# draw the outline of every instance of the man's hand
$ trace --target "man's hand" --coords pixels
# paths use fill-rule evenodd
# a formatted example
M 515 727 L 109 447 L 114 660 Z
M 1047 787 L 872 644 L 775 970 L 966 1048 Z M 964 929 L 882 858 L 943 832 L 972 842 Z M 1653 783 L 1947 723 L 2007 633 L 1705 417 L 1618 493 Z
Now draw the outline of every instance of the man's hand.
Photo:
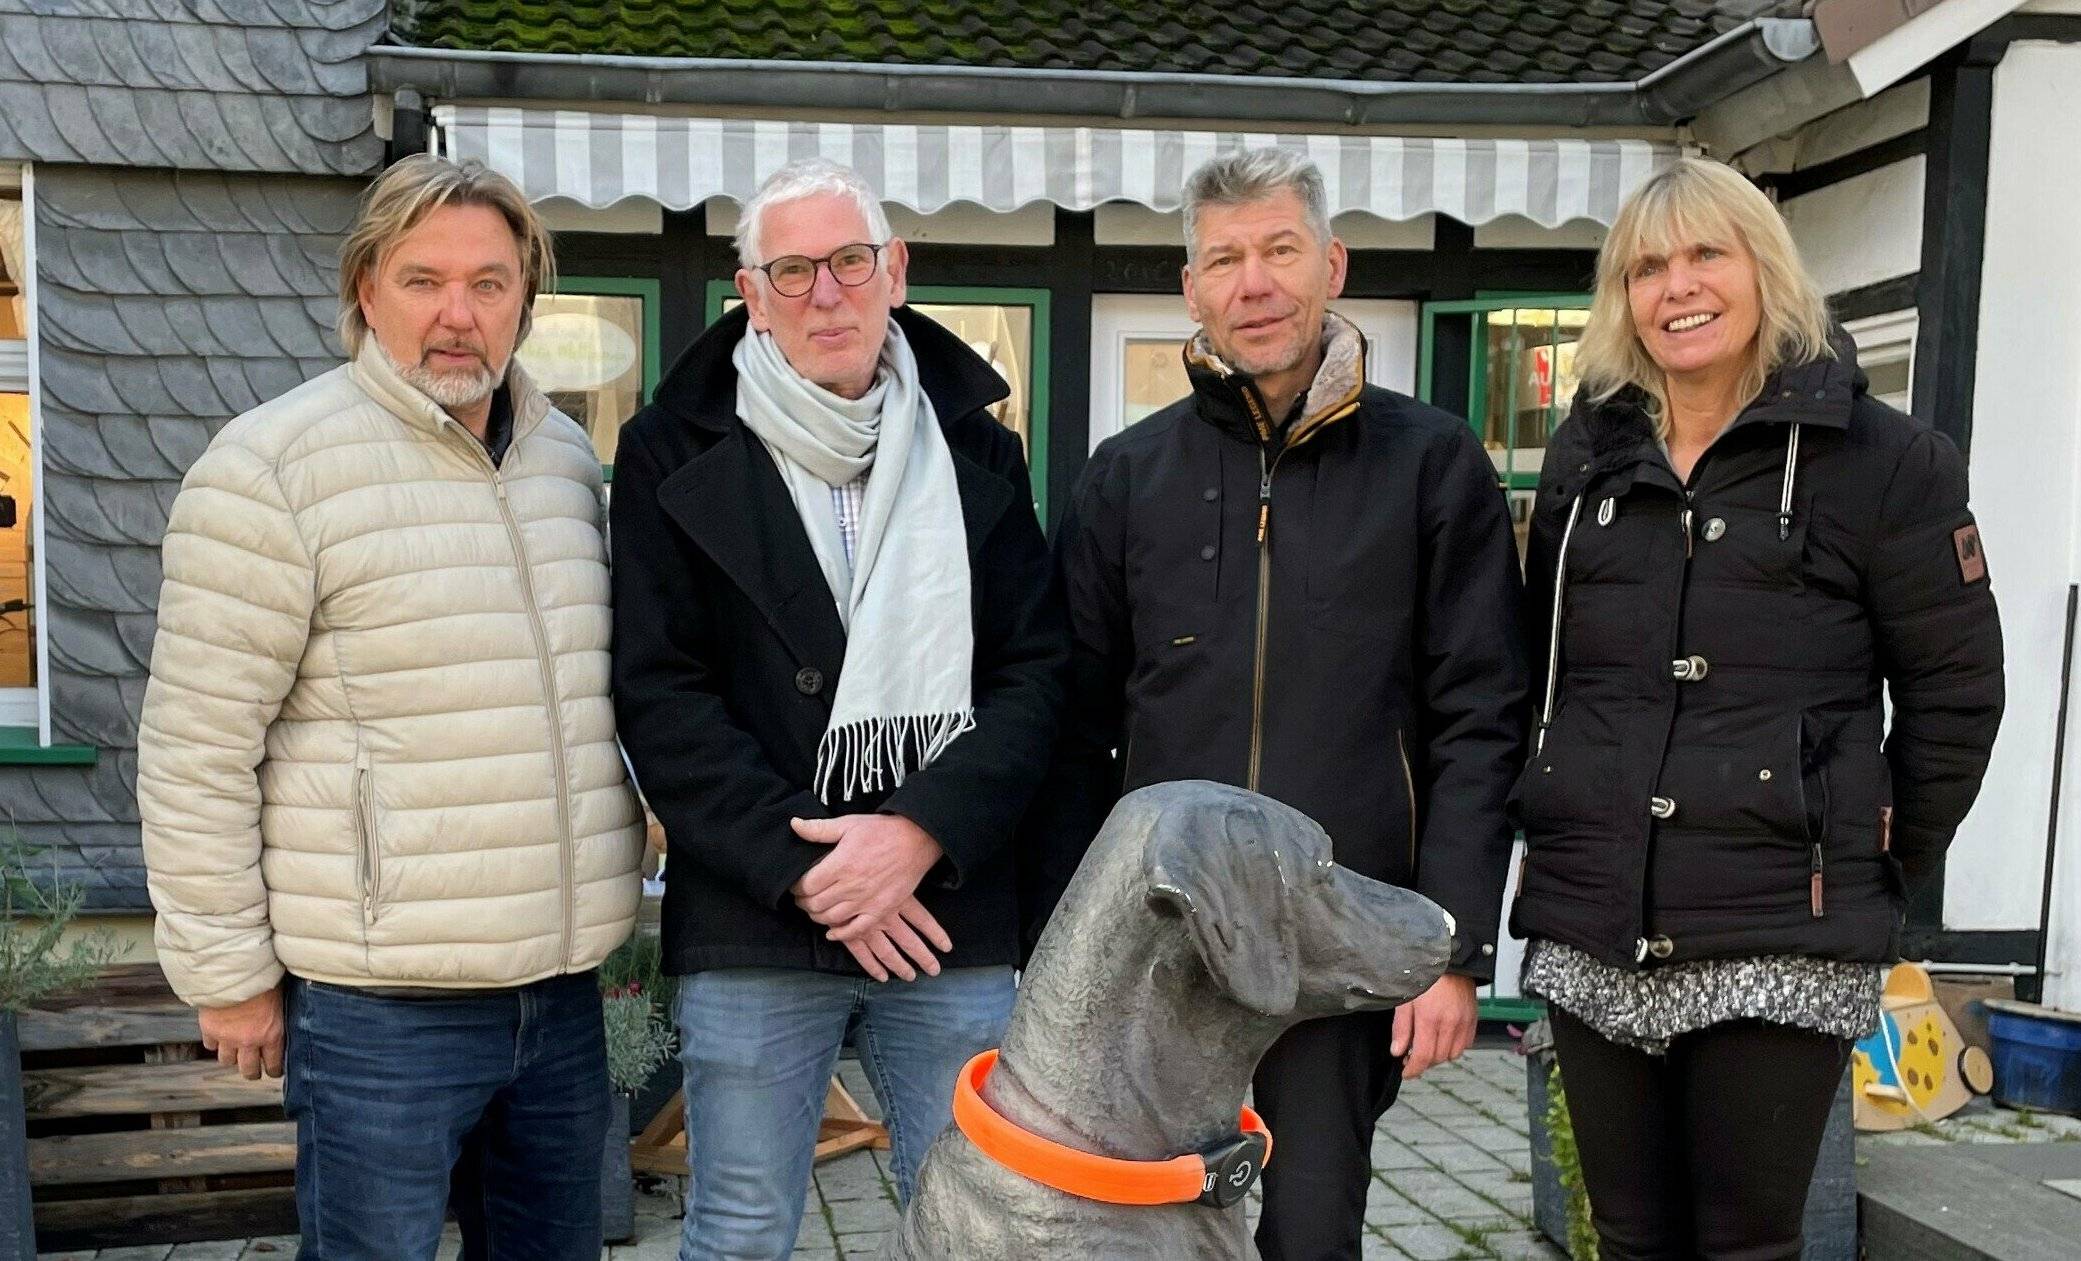
M 793 819 L 790 823 L 797 835 L 808 841 L 833 845 L 832 852 L 811 868 L 790 890 L 798 906 L 814 920 L 833 929 L 830 939 L 851 944 L 892 918 L 944 853 L 938 843 L 914 823 L 898 815 L 868 814 L 818 820 Z
M 232 1006 L 198 1009 L 203 1046 L 216 1053 L 221 1063 L 235 1068 L 248 1080 L 258 1080 L 264 1071 L 269 1078 L 283 1076 L 285 1031 L 281 988 L 277 986 Z
M 1468 977 L 1448 973 L 1420 996 L 1394 1010 L 1390 1052 L 1404 1057 L 1403 1080 L 1414 1080 L 1431 1067 L 1455 1060 L 1472 1045 L 1478 1021 L 1475 981 Z
M 933 948 L 943 953 L 952 949 L 951 939 L 932 915 L 913 897 L 906 900 L 890 918 L 853 936 L 839 938 L 835 929 L 830 936 L 841 941 L 870 977 L 879 982 L 887 982 L 892 974 L 906 981 L 914 981 L 919 970 L 936 977 L 942 969 Z

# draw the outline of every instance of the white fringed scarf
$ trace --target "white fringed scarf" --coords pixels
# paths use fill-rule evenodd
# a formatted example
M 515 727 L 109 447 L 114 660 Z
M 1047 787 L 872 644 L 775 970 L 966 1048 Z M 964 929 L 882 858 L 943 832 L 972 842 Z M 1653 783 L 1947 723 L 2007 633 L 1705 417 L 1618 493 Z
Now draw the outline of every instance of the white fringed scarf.
M 902 783 L 907 774 L 930 764 L 975 722 L 971 691 L 973 639 L 967 542 L 952 456 L 901 327 L 890 321 L 874 386 L 860 400 L 845 399 L 799 376 L 769 334 L 748 330 L 732 356 L 738 372 L 737 413 L 772 455 L 792 498 L 847 631 L 847 645 L 831 716 L 818 750 L 814 791 L 829 805 Z M 855 557 L 848 564 L 830 493 L 870 472 L 861 510 Z

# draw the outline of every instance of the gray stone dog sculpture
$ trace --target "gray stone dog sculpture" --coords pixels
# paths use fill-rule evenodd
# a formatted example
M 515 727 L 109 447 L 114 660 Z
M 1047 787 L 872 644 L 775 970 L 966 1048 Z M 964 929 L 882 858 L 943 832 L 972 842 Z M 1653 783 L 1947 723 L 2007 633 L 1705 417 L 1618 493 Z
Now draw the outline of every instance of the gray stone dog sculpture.
M 1422 896 L 1362 877 L 1331 862 L 1331 841 L 1311 818 L 1261 795 L 1203 781 L 1144 787 L 1120 800 L 1080 866 L 1025 973 L 1000 1059 L 981 1092 L 990 1108 L 1026 1131 L 1085 1152 L 1132 1160 L 1162 1160 L 1203 1149 L 1235 1134 L 1240 1107 L 1257 1061 L 1283 1031 L 1308 1018 L 1393 1006 L 1427 990 L 1448 963 L 1450 917 Z M 1127 1261 L 1256 1259 L 1241 1205 L 1124 1206 L 1071 1196 L 997 1164 L 954 1125 L 930 1147 L 903 1224 L 883 1255 L 902 1261 Z

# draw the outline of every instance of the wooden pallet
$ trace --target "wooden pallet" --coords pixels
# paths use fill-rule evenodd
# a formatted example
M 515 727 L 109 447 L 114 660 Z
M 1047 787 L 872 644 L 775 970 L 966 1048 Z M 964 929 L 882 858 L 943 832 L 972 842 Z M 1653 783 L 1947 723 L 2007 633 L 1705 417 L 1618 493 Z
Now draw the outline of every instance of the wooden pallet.
M 246 1081 L 201 1048 L 195 1014 L 172 995 L 155 964 L 109 968 L 96 985 L 20 1015 L 30 1169 L 39 1248 L 49 1251 L 295 1232 L 294 1192 L 295 1130 L 283 1114 L 280 1080 Z
M 886 1128 L 869 1117 L 835 1076 L 830 1083 L 814 1158 L 817 1163 L 863 1149 L 889 1150 L 890 1141 Z M 682 1091 L 675 1094 L 631 1143 L 631 1164 L 634 1171 L 663 1175 L 686 1175 L 689 1171 L 689 1151 L 684 1126 L 684 1096 Z

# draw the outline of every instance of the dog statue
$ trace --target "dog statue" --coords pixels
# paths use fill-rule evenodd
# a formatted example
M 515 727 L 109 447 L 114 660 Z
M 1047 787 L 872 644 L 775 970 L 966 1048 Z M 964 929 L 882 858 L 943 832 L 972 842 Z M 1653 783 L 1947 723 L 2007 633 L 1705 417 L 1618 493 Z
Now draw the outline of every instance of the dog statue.
M 983 1056 L 962 1075 L 970 1097 L 956 1099 L 956 1122 L 929 1149 L 902 1226 L 884 1253 L 897 1261 L 1036 1261 L 1043 1258 L 1157 1261 L 1257 1258 L 1240 1201 L 1268 1152 L 1239 1111 L 1257 1061 L 1283 1032 L 1301 1020 L 1396 1005 L 1422 994 L 1448 962 L 1452 927 L 1447 913 L 1422 896 L 1365 878 L 1332 863 L 1331 839 L 1309 817 L 1261 795 L 1191 780 L 1150 786 L 1122 798 L 1091 847 L 1038 944 L 995 1067 Z M 1093 1187 L 1136 1188 L 1129 1203 L 1090 1197 Z M 1006 1166 L 1021 1159 L 1047 1183 Z M 989 1155 L 968 1135 L 971 1129 L 993 1145 Z

